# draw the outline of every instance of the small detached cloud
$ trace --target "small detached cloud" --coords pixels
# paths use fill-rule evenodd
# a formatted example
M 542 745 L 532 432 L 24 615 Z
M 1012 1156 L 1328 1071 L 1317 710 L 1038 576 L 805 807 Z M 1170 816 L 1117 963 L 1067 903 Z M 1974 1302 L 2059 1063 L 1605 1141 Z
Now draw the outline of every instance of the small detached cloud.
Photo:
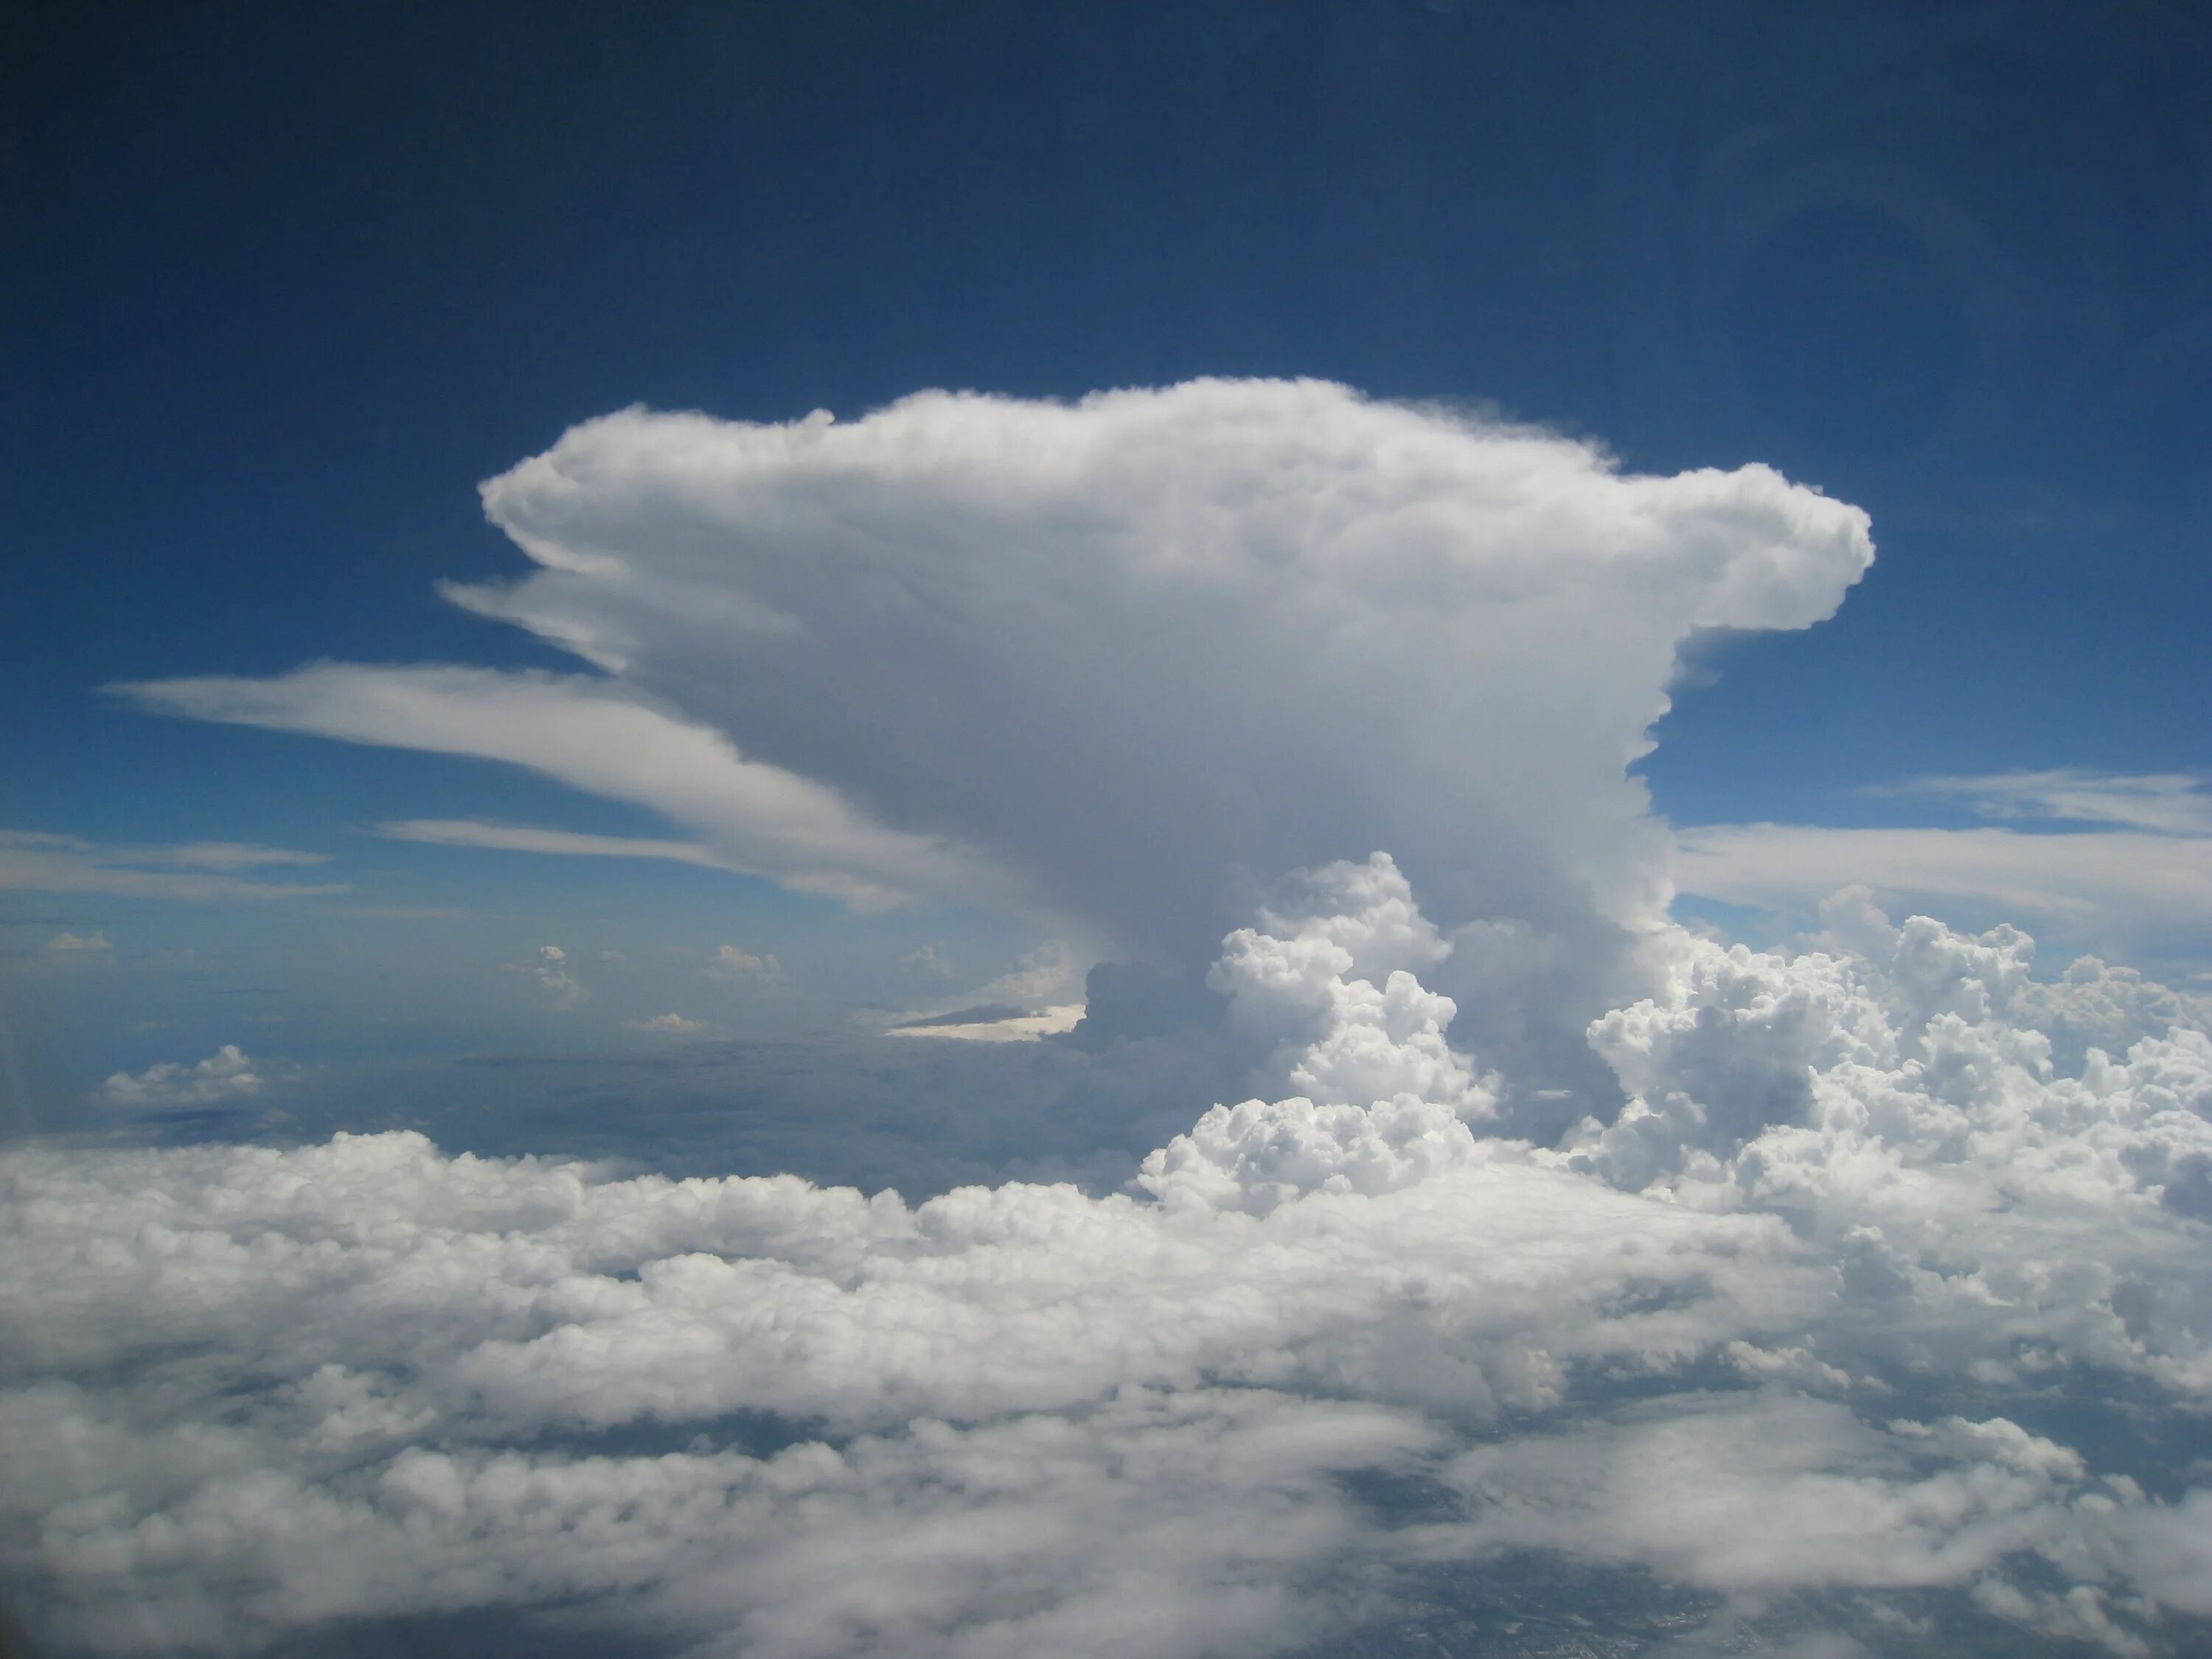
M 1074 1030 L 1085 1016 L 1085 1005 L 1080 1002 L 1051 1006 L 1032 1012 L 988 1005 L 886 1027 L 885 1035 L 992 1042 L 1034 1042 Z
M 689 1036 L 704 1033 L 712 1029 L 708 1022 L 687 1018 L 677 1012 L 671 1012 L 627 1022 L 627 1029 L 649 1034 L 670 1036 Z
M 194 1064 L 171 1061 L 156 1064 L 136 1074 L 118 1071 L 107 1078 L 98 1097 L 108 1104 L 137 1108 L 161 1108 L 199 1104 L 258 1096 L 266 1082 L 255 1063 L 237 1044 L 225 1044 L 214 1054 Z
M 549 945 L 539 947 L 537 962 L 502 964 L 502 971 L 520 974 L 536 981 L 545 992 L 555 1007 L 566 1010 L 588 999 L 590 992 L 568 971 L 566 951 L 558 945 Z
M 64 931 L 56 934 L 46 942 L 46 949 L 50 953 L 68 956 L 108 952 L 113 948 L 103 932 L 96 932 L 82 937 L 70 932 Z
M 885 1029 L 885 1035 L 989 1042 L 1024 1042 L 1073 1030 L 1085 1012 L 1085 960 L 1064 941 L 1054 941 L 1021 957 L 1015 968 L 983 985 L 952 998 L 894 1016 Z M 943 957 L 931 946 L 904 959 L 908 966 L 948 972 Z
M 725 944 L 715 951 L 704 970 L 709 978 L 724 982 L 757 981 L 775 979 L 781 975 L 781 964 L 775 954 L 750 954 L 735 945 Z

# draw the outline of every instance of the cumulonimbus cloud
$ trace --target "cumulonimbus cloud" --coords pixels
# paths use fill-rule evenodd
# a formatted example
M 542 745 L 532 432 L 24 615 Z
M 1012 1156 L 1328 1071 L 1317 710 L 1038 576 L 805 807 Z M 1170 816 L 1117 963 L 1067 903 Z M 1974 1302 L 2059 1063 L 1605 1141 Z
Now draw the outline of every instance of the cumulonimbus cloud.
M 1667 900 L 1662 835 L 1625 765 L 1646 748 L 1683 642 L 1700 629 L 1797 629 L 1827 617 L 1872 558 L 1865 514 L 1759 467 L 1636 477 L 1590 443 L 1311 381 L 1203 381 L 1058 403 L 926 392 L 855 420 L 758 424 L 635 410 L 588 422 L 483 488 L 485 510 L 538 567 L 514 584 L 448 587 L 449 598 L 578 653 L 600 678 L 324 665 L 270 680 L 190 678 L 123 688 L 142 705 L 177 714 L 503 759 L 667 814 L 721 860 L 793 884 L 868 897 L 942 891 L 1050 910 L 1099 945 L 1203 961 L 1259 880 L 1388 844 L 1451 924 L 1496 915 L 1552 926 L 1651 923 Z

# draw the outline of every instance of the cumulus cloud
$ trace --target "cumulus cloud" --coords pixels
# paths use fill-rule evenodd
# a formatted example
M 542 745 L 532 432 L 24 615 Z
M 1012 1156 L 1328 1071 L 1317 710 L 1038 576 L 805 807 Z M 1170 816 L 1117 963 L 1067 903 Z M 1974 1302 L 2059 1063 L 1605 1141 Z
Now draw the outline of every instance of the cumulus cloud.
M 2031 939 L 1838 907 L 1831 948 L 1790 956 L 1662 934 L 1664 990 L 1597 1020 L 1589 1036 L 1629 1102 L 1553 1147 L 1501 1137 L 1480 1062 L 1444 1042 L 1450 1004 L 1420 981 L 1454 950 L 1382 855 L 1322 868 L 1224 946 L 1216 975 L 1233 1018 L 1274 1043 L 1290 1093 L 1214 1108 L 1107 1195 L 1025 1182 L 959 1188 L 921 1204 L 781 1177 L 678 1181 L 557 1161 L 448 1157 L 416 1134 L 343 1135 L 323 1146 L 120 1151 L 21 1146 L 0 1158 L 0 1431 L 15 1454 L 0 1504 L 0 1556 L 56 1640 L 118 1655 L 166 1643 L 235 1650 L 340 1619 L 557 1604 L 710 1651 L 766 1655 L 1188 1654 L 1281 1650 L 1342 1636 L 1432 1572 L 1541 1556 L 1743 1601 L 1786 1592 L 1949 1595 L 1943 1615 L 2156 1653 L 2200 1644 L 2212 1504 L 2174 1450 L 2212 1398 L 2212 1310 L 2203 1271 L 2212 1157 L 2212 1037 L 2172 1019 L 2156 989 L 2094 964 L 2039 981 Z M 2058 1064 L 2072 1021 L 2125 1042 Z
M 1543 930 L 1649 922 L 1665 902 L 1662 835 L 1623 763 L 1646 749 L 1682 643 L 1700 629 L 1801 629 L 1829 616 L 1872 557 L 1865 514 L 1760 468 L 1631 476 L 1591 444 L 1312 382 L 1207 380 L 1055 403 L 926 392 L 855 420 L 753 424 L 633 410 L 586 423 L 483 488 L 485 509 L 538 568 L 507 586 L 449 586 L 448 598 L 579 654 L 599 678 L 322 665 L 270 680 L 196 678 L 121 688 L 143 706 L 180 714 L 504 760 L 665 813 L 734 866 L 862 900 L 926 891 L 1044 908 L 1083 944 L 1202 961 L 1259 879 L 1376 844 L 1390 846 L 1453 923 L 1511 916 Z
M 708 959 L 705 970 L 708 977 L 726 982 L 755 981 L 775 978 L 781 974 L 781 963 L 774 954 L 756 954 L 745 951 L 735 945 L 725 944 L 717 948 Z
M 108 1104 L 139 1108 L 161 1108 L 206 1103 L 258 1095 L 265 1083 L 254 1061 L 235 1044 L 225 1044 L 214 1054 L 194 1063 L 160 1062 L 137 1074 L 120 1072 L 112 1074 L 102 1085 L 99 1097 Z
M 539 946 L 535 962 L 502 964 L 502 971 L 519 975 L 535 981 L 544 993 L 552 1006 L 561 1010 L 569 1010 L 590 997 L 590 991 L 570 973 L 566 950 L 555 945 Z
M 229 842 L 165 845 L 103 846 L 71 836 L 0 830 L 0 888 L 53 893 L 112 895 L 183 900 L 268 899 L 325 895 L 346 890 L 343 884 L 305 884 L 265 880 L 236 872 L 270 866 L 312 866 L 326 861 L 322 854 Z
M 1053 1005 L 1030 1012 L 988 1004 L 945 1015 L 922 1017 L 885 1027 L 885 1036 L 1000 1043 L 1032 1042 L 1073 1030 L 1085 1017 L 1085 1004 Z

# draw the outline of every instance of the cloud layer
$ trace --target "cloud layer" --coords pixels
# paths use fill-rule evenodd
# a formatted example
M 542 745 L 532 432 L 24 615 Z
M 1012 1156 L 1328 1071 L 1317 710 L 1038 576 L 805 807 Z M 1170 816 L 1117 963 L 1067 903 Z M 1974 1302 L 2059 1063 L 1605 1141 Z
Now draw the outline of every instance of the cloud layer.
M 1837 906 L 1828 949 L 1788 957 L 1663 934 L 1665 991 L 1599 1019 L 1589 1034 L 1630 1102 L 1553 1149 L 1495 1137 L 1494 1085 L 1444 1040 L 1451 1004 L 1420 983 L 1452 951 L 1381 856 L 1316 871 L 1290 902 L 1228 939 L 1216 975 L 1236 1022 L 1275 1042 L 1291 1093 L 1212 1109 L 1103 1198 L 1065 1186 L 966 1187 L 920 1205 L 784 1178 L 673 1181 L 555 1162 L 447 1157 L 416 1134 L 355 1135 L 295 1150 L 15 1151 L 0 1162 L 0 1433 L 13 1450 L 0 1547 L 51 1637 L 97 1652 L 176 1644 L 233 1650 L 344 1619 L 562 1602 L 641 1640 L 752 1655 L 1189 1654 L 1286 1650 L 1357 1625 L 1424 1572 L 1534 1550 L 1740 1599 L 1792 1591 L 1948 1592 L 1970 1616 L 2134 1653 L 2186 1650 L 2212 1612 L 2212 1470 L 2188 1463 L 2189 1425 L 2211 1401 L 2212 1038 L 2175 1022 L 2172 994 L 2094 962 L 2037 981 L 2031 940 Z

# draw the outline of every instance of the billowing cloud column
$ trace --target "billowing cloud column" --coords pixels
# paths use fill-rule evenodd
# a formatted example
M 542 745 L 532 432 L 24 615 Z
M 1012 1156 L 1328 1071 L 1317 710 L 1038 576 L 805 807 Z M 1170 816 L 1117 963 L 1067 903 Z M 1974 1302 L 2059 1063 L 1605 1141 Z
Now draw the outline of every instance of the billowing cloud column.
M 1000 895 L 1056 913 L 1109 948 L 1203 961 L 1260 879 L 1389 846 L 1447 924 L 1511 916 L 1553 931 L 1653 920 L 1665 896 L 1662 836 L 1625 764 L 1645 748 L 1683 641 L 1699 628 L 1801 629 L 1829 616 L 1872 558 L 1866 515 L 1758 466 L 1661 477 L 1626 475 L 1593 444 L 1314 382 L 1209 380 L 1057 403 L 925 392 L 854 421 L 755 424 L 634 410 L 586 423 L 483 488 L 485 509 L 538 567 L 512 586 L 449 587 L 458 603 L 525 627 L 601 670 L 600 681 L 325 668 L 271 682 L 182 681 L 136 688 L 143 702 L 179 713 L 503 758 L 665 811 L 721 860 L 820 890 L 991 892 L 973 857 L 1001 872 Z M 557 737 L 580 714 L 630 735 L 619 753 L 568 754 Z

